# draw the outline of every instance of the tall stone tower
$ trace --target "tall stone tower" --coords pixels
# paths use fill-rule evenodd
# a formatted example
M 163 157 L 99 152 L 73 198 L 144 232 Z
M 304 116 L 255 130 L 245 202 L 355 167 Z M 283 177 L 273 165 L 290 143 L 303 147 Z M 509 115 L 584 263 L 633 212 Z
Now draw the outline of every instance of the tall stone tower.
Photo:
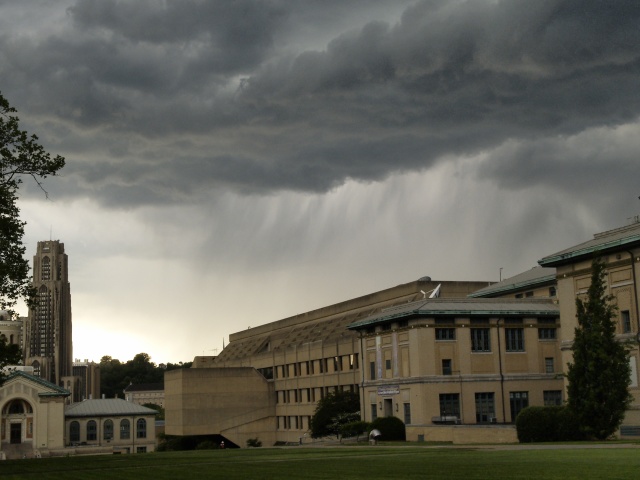
M 34 367 L 34 374 L 55 384 L 62 386 L 62 377 L 71 376 L 73 371 L 72 354 L 72 322 L 70 285 L 68 279 L 68 258 L 64 250 L 64 244 L 56 240 L 38 242 L 33 264 L 33 285 L 36 290 L 36 305 L 30 309 L 25 329 L 24 345 L 25 365 Z

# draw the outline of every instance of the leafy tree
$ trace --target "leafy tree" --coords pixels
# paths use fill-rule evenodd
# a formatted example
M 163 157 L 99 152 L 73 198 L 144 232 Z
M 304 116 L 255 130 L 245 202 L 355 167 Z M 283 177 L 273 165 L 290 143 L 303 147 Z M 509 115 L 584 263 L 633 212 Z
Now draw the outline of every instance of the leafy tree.
M 628 350 L 626 346 L 615 339 L 615 306 L 611 303 L 613 296 L 604 294 L 605 265 L 600 259 L 594 259 L 592 267 L 591 283 L 585 300 L 576 299 L 578 325 L 575 330 L 573 346 L 573 362 L 568 365 L 567 378 L 568 407 L 574 412 L 585 434 L 589 437 L 599 439 L 606 439 L 616 431 L 623 419 L 631 400 L 628 388 L 630 384 L 630 370 Z
M 30 135 L 19 128 L 19 119 L 14 115 L 16 111 L 0 93 L 0 310 L 8 310 L 12 314 L 16 314 L 11 310 L 21 298 L 29 303 L 33 301 L 34 291 L 30 283 L 28 260 L 24 259 L 25 248 L 22 242 L 25 222 L 19 220 L 19 210 L 16 204 L 18 189 L 24 177 L 31 177 L 44 192 L 42 181 L 46 177 L 55 175 L 65 164 L 64 158 L 60 156 L 52 158 L 39 143 L 36 135 Z
M 166 366 L 158 366 L 151 361 L 151 357 L 146 353 L 138 353 L 133 359 L 123 363 L 109 356 L 103 356 L 100 361 L 101 391 L 108 398 L 123 397 L 123 391 L 129 384 L 164 383 L 164 374 L 166 370 L 178 368 L 189 368 L 193 362 L 173 364 L 170 363 Z
M 330 393 L 318 402 L 315 410 L 310 422 L 311 437 L 316 438 L 329 435 L 339 435 L 342 425 L 352 422 L 359 419 L 360 402 L 358 393 L 346 391 L 337 391 Z
M 0 387 L 8 375 L 3 372 L 3 370 L 6 366 L 13 365 L 18 365 L 22 363 L 22 352 L 20 348 L 17 344 L 9 344 L 4 334 L 0 334 Z

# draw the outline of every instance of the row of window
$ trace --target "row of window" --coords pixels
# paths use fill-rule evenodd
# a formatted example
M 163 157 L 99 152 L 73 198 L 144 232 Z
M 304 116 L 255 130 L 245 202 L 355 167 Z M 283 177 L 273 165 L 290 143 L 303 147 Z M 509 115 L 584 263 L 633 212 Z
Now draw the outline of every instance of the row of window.
M 310 427 L 311 416 L 279 416 L 276 418 L 277 428 L 279 430 L 295 430 L 308 431 Z
M 86 425 L 86 441 L 97 441 L 97 422 L 94 420 L 89 420 Z M 124 440 L 130 438 L 130 421 L 127 419 L 121 419 L 119 426 L 119 439 Z M 114 422 L 108 418 L 103 424 L 103 440 L 110 440 L 114 438 Z M 147 434 L 147 425 L 146 420 L 141 418 L 136 421 L 136 438 L 141 439 L 146 438 Z M 80 441 L 80 424 L 77 420 L 70 423 L 70 442 L 74 443 Z
M 475 397 L 476 424 L 486 424 L 495 423 L 496 419 L 495 406 L 495 396 L 494 392 L 476 392 Z M 444 393 L 439 395 L 439 404 L 440 418 L 442 422 L 456 421 L 461 419 L 460 410 L 460 393 Z M 514 422 L 521 410 L 529 406 L 529 401 L 528 392 L 524 391 L 518 391 L 509 393 L 510 409 L 512 422 Z M 562 390 L 549 390 L 543 392 L 543 400 L 545 406 L 562 405 Z M 411 424 L 411 412 L 410 403 L 403 403 L 403 410 L 404 424 Z M 372 421 L 376 419 L 378 415 L 378 408 L 382 409 L 382 405 L 371 403 L 370 408 Z
M 277 403 L 281 404 L 296 403 L 314 403 L 324 398 L 331 393 L 337 391 L 343 391 L 358 392 L 358 385 L 341 385 L 339 386 L 332 386 L 283 390 L 276 391 Z
M 474 352 L 491 352 L 491 329 L 487 327 L 483 328 L 470 328 L 471 342 L 471 350 Z M 505 328 L 506 352 L 525 352 L 524 328 Z M 452 341 L 456 340 L 456 328 L 436 328 L 435 331 L 436 340 L 445 341 Z M 539 340 L 556 340 L 556 328 L 548 327 L 538 328 L 538 336 Z
M 358 363 L 358 354 L 350 354 L 348 355 L 334 356 L 326 358 L 275 366 L 275 377 L 280 379 L 294 377 L 354 370 L 359 368 Z M 270 368 L 258 369 L 265 377 L 269 379 L 273 377 L 273 372 Z

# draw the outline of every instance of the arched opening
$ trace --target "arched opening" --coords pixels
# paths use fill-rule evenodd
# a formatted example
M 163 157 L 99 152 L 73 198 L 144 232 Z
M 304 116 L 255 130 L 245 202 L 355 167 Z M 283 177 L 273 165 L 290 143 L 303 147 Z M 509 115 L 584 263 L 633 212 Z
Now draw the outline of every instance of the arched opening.
M 130 423 L 128 419 L 122 419 L 120 423 L 120 439 L 129 439 L 130 437 Z
M 138 419 L 136 425 L 136 438 L 146 438 L 146 420 L 144 419 Z
M 103 429 L 103 439 L 106 440 L 111 440 L 113 437 L 113 430 L 114 428 L 113 421 L 109 419 L 108 419 L 104 422 Z
M 23 399 L 18 398 L 8 402 L 3 406 L 2 410 L 0 423 L 2 424 L 2 441 L 8 441 L 12 444 L 20 444 L 26 441 L 32 441 L 33 437 L 33 408 L 29 402 Z

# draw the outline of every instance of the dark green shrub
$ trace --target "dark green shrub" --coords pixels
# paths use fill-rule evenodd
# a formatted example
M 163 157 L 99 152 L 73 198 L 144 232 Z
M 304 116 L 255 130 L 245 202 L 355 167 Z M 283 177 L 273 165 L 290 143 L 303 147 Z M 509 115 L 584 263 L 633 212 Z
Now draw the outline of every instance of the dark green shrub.
M 518 439 L 521 443 L 542 442 L 567 441 L 584 440 L 585 438 L 578 421 L 577 417 L 565 406 L 557 406 L 535 407 L 531 406 L 526 408 L 521 411 L 516 420 L 516 424 Z
M 386 441 L 406 441 L 406 430 L 405 425 L 401 420 L 393 416 L 388 417 L 379 417 L 370 424 L 370 430 L 376 429 L 381 432 L 381 440 Z
M 197 450 L 211 450 L 219 448 L 218 444 L 215 443 L 211 440 L 206 440 L 197 444 L 195 448 Z
M 251 438 L 246 440 L 247 447 L 260 447 L 262 446 L 262 442 L 257 438 Z

